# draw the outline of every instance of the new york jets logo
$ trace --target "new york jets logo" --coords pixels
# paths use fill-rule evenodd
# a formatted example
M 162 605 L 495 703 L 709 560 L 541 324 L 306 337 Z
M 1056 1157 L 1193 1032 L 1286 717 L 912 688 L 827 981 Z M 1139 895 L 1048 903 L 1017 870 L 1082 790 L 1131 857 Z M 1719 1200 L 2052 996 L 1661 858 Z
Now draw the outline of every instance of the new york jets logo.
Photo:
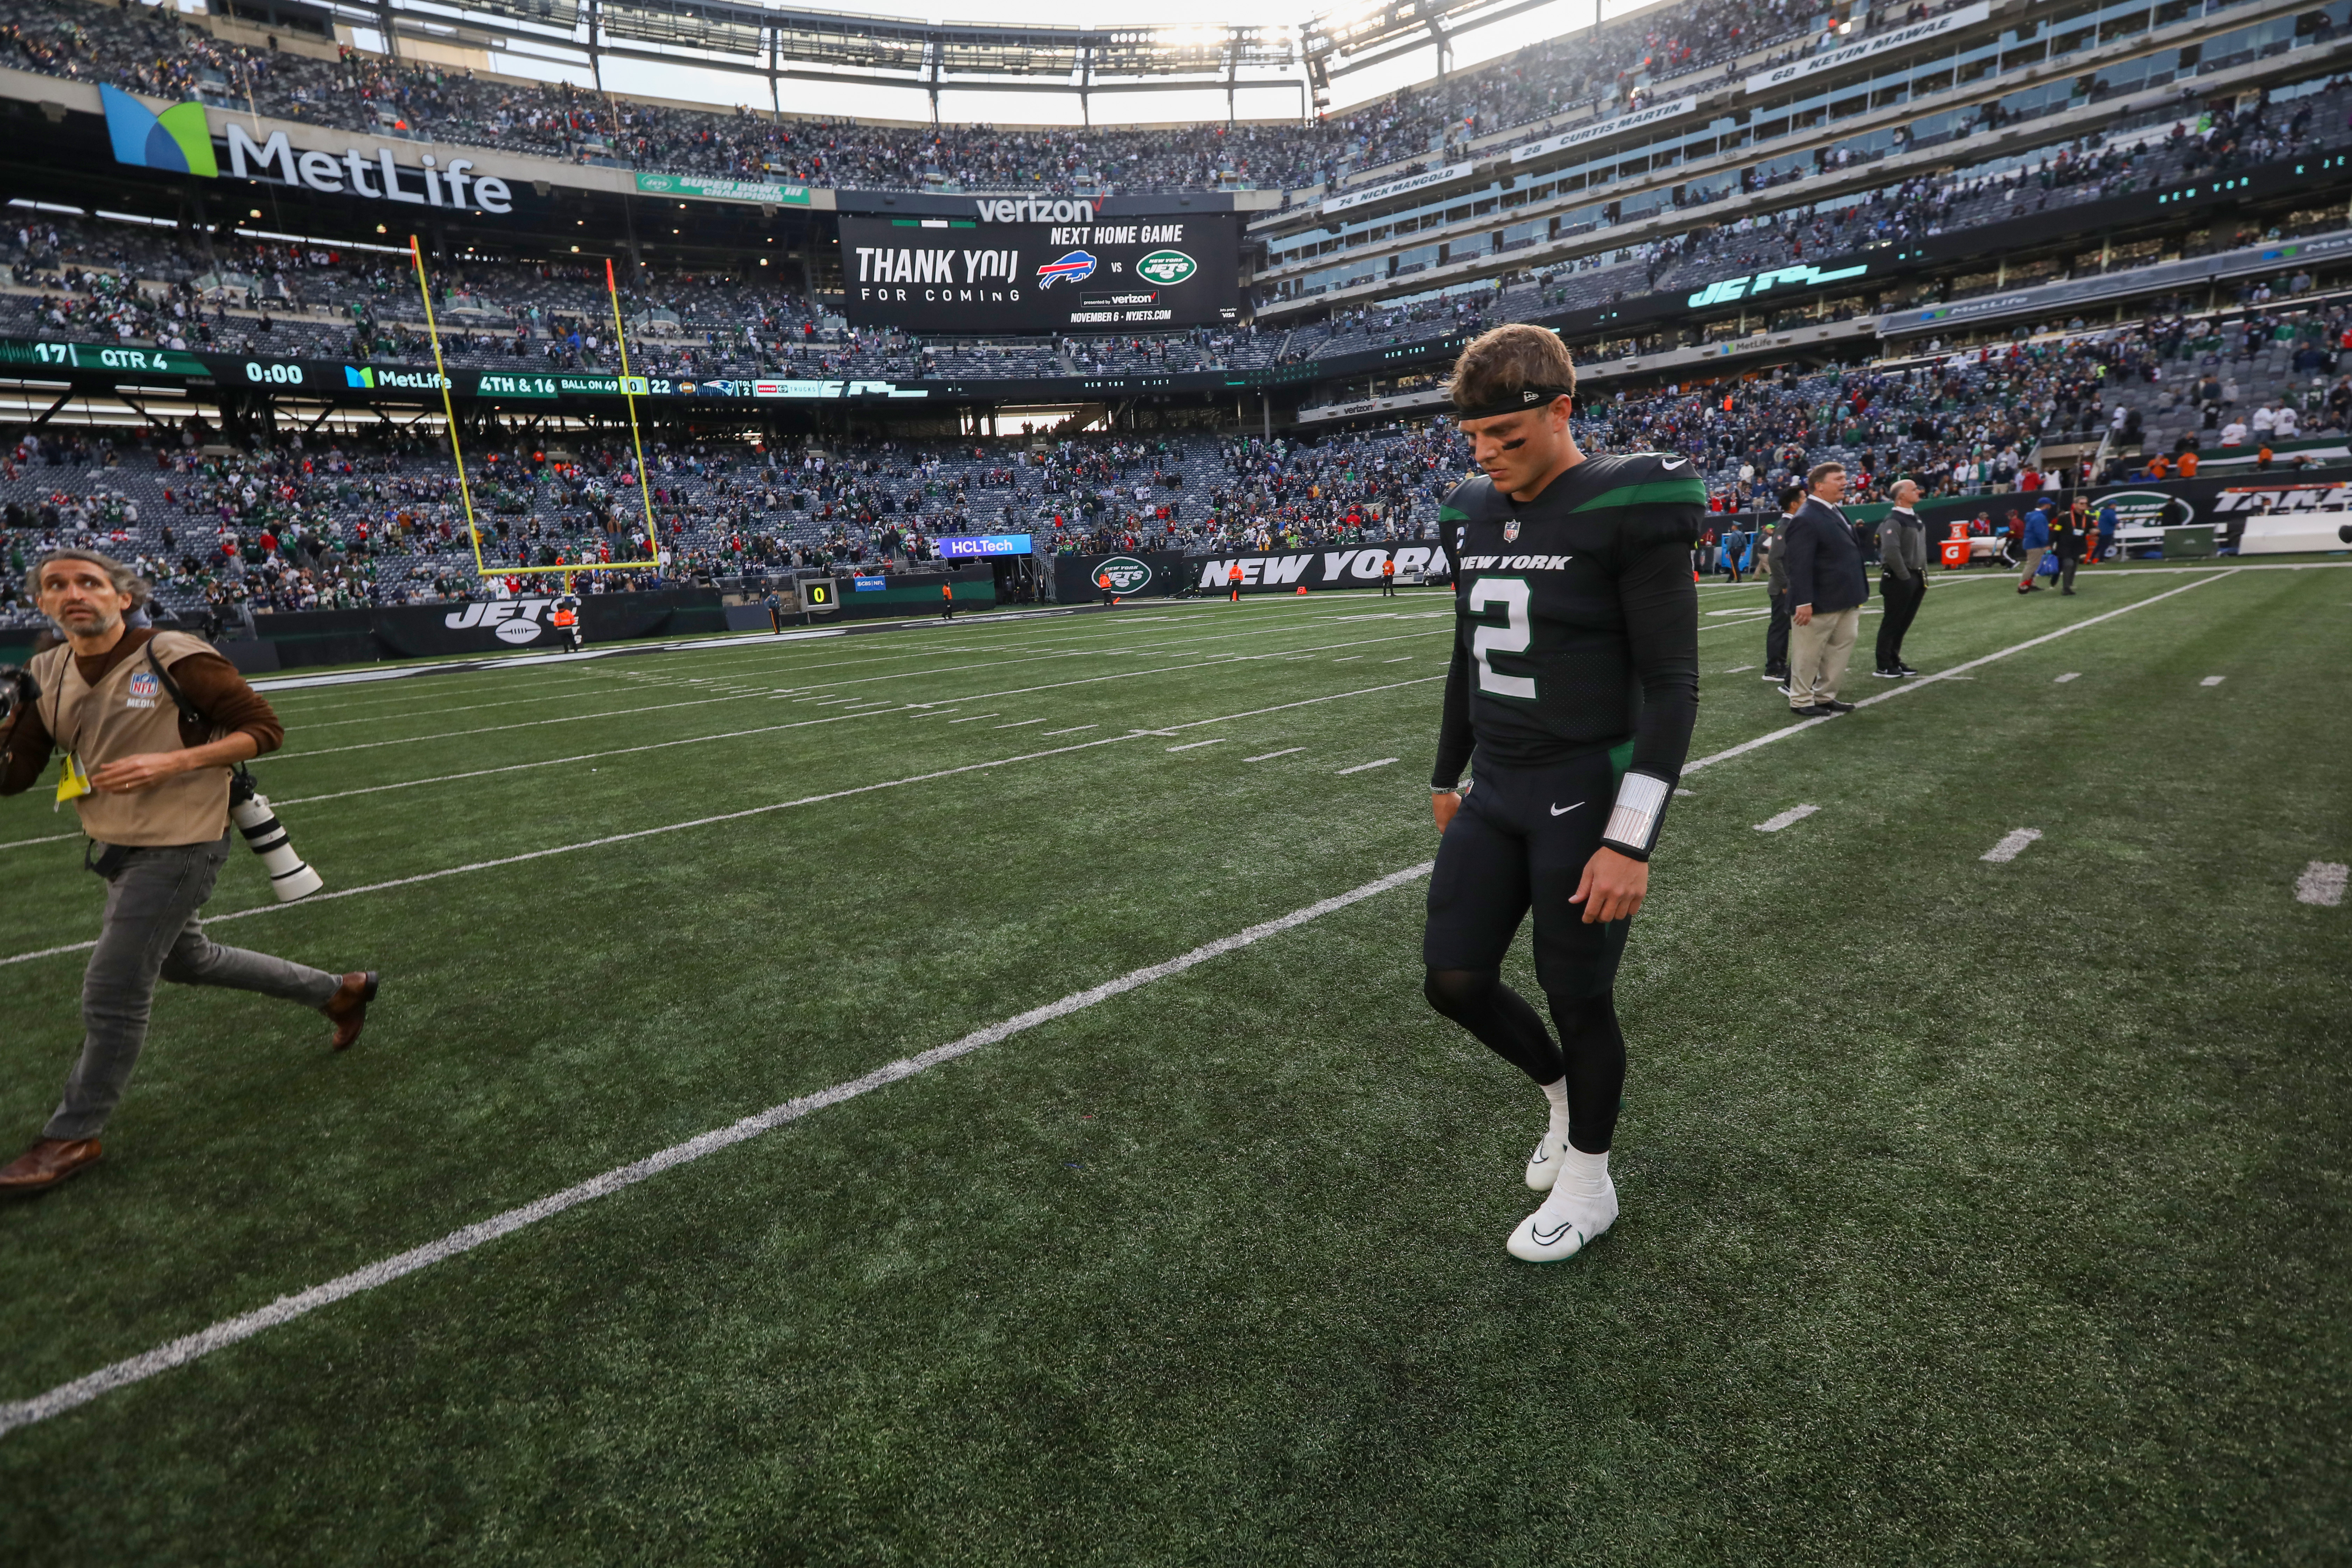
M 1114 594 L 1124 595 L 1132 594 L 1149 583 L 1152 576 L 1152 570 L 1148 563 L 1130 556 L 1117 556 L 1105 561 L 1098 565 L 1096 574 L 1097 584 L 1107 584 Z
M 1172 249 L 1162 249 L 1150 253 L 1134 265 L 1137 274 L 1152 283 L 1163 286 L 1172 286 L 1189 279 L 1197 271 L 1197 262 L 1187 254 Z

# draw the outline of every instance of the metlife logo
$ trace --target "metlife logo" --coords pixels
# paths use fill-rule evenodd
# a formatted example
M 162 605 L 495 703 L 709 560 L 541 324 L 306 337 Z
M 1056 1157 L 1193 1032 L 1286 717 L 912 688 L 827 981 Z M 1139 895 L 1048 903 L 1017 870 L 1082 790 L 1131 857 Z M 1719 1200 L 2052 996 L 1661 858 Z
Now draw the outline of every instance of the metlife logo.
M 207 132 L 203 106 L 193 101 L 175 105 L 158 115 L 124 90 L 104 86 L 100 97 L 112 150 L 119 163 L 211 178 L 232 177 L 299 187 L 324 195 L 348 195 L 432 208 L 468 210 L 502 216 L 512 212 L 512 193 L 507 182 L 494 176 L 472 177 L 473 161 L 455 157 L 444 167 L 433 154 L 423 155 L 420 165 L 401 164 L 388 147 L 347 147 L 339 154 L 294 148 L 282 130 L 259 142 L 235 119 L 226 124 L 226 169 L 221 168 Z
M 473 180 L 465 173 L 474 166 L 470 159 L 454 158 L 443 169 L 430 153 L 422 157 L 422 168 L 399 164 L 390 149 L 378 145 L 371 156 L 352 146 L 338 156 L 317 151 L 296 152 L 283 131 L 258 143 L 234 120 L 226 127 L 230 175 L 299 186 L 324 195 L 355 195 L 364 198 L 431 207 L 470 208 L 502 216 L 511 212 L 511 191 L 505 181 L 490 175 Z

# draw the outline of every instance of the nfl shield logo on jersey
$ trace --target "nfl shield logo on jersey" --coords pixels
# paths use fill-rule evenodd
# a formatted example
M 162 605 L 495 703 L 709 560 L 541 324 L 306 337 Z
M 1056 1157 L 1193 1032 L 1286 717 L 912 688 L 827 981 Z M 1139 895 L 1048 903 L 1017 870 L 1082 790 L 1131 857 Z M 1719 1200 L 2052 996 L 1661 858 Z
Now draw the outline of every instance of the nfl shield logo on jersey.
M 1502 531 L 1503 538 L 1507 543 L 1515 542 L 1518 536 L 1520 529 L 1519 521 L 1515 518 L 1506 523 Z

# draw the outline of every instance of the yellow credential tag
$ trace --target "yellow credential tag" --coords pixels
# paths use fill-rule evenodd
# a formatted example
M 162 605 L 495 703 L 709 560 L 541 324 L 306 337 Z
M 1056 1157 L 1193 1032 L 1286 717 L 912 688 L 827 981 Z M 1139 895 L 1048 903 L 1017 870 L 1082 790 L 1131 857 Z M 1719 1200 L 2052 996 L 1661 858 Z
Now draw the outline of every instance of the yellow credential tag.
M 87 773 L 82 771 L 75 755 L 68 752 L 64 757 L 63 766 L 56 795 L 56 805 L 93 792 Z

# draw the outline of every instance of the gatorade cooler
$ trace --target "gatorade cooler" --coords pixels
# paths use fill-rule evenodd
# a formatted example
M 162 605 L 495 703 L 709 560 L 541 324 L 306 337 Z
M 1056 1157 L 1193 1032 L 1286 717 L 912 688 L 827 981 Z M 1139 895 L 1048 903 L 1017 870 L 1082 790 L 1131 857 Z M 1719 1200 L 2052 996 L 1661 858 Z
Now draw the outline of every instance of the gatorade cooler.
M 1970 543 L 1967 537 L 1948 538 L 1940 543 L 1941 561 L 1945 569 L 1962 569 L 1969 564 L 1970 557 Z

